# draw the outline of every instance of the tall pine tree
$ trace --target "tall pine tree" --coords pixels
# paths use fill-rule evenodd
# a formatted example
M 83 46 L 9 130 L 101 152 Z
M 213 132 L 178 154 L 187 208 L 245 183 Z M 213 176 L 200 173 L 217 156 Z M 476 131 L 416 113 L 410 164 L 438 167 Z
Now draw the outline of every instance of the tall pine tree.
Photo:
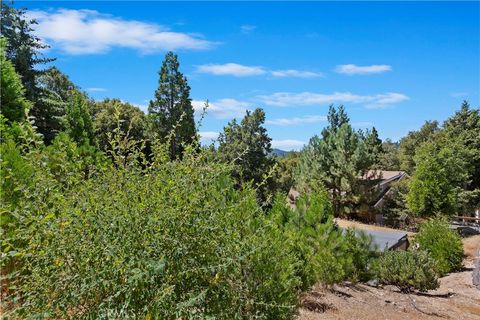
M 165 141 L 173 133 L 170 140 L 170 146 L 171 160 L 181 156 L 183 149 L 182 145 L 192 143 L 195 137 L 195 133 L 194 110 L 191 102 L 190 91 L 186 78 L 179 70 L 179 64 L 176 53 L 170 52 L 166 55 L 159 73 L 159 84 L 158 88 L 155 92 L 155 98 L 149 102 L 149 115 L 152 122 L 152 128 L 154 132 L 161 140 Z
M 266 129 L 263 125 L 265 121 L 265 112 L 259 108 L 252 112 L 248 111 L 240 124 L 235 120 L 231 121 L 224 129 L 224 132 L 220 134 L 218 151 L 220 158 L 227 162 L 234 164 L 235 168 L 232 174 L 236 179 L 239 186 L 252 181 L 256 186 L 263 182 L 264 174 L 267 174 L 274 164 L 274 160 L 269 156 L 271 152 L 271 139 L 268 135 Z M 262 204 L 270 194 L 272 181 L 267 181 L 257 189 L 258 198 Z
M 302 153 L 296 177 L 297 186 L 306 191 L 319 183 L 323 184 L 331 196 L 334 214 L 338 216 L 347 216 L 352 214 L 360 199 L 358 190 L 360 183 L 360 177 L 364 175 L 370 164 L 370 159 L 366 151 L 365 143 L 360 134 L 352 129 L 343 106 L 339 106 L 338 110 L 331 106 L 328 115 L 329 126 L 323 129 L 321 136 L 314 136 Z

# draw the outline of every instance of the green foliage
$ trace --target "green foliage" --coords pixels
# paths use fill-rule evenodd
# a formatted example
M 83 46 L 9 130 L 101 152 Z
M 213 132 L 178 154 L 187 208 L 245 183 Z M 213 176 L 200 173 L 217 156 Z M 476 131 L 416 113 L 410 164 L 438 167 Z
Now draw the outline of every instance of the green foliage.
M 396 171 L 400 169 L 399 150 L 399 144 L 390 140 L 391 139 L 387 139 L 382 142 L 382 147 L 383 153 L 379 157 L 378 168 L 384 170 L 391 170 Z
M 87 102 L 84 96 L 78 92 L 73 92 L 71 97 L 68 103 L 65 118 L 65 126 L 67 134 L 79 145 L 86 145 L 95 146 L 96 142 L 91 115 L 90 115 Z
M 435 269 L 434 262 L 425 251 L 387 251 L 383 253 L 378 262 L 377 271 L 377 276 L 380 283 L 384 284 L 397 286 L 402 292 L 409 292 L 416 290 L 424 292 L 438 288 L 439 284 Z
M 182 145 L 191 143 L 195 137 L 195 131 L 194 112 L 190 96 L 190 88 L 188 85 L 186 77 L 179 71 L 179 64 L 176 53 L 170 52 L 165 56 L 159 75 L 159 84 L 158 88 L 155 92 L 155 99 L 150 101 L 148 111 L 153 124 L 153 134 L 159 137 L 162 141 L 166 141 L 169 134 L 174 131 L 173 137 L 170 141 L 171 147 L 170 146 L 171 160 L 181 156 L 183 148 Z
M 408 133 L 408 135 L 400 140 L 399 151 L 400 169 L 407 172 L 412 175 L 415 170 L 416 164 L 414 160 L 417 150 L 423 143 L 428 141 L 432 139 L 439 129 L 437 121 L 426 121 L 422 127 L 417 131 L 412 131 Z
M 272 192 L 272 179 L 264 180 L 273 168 L 274 160 L 269 156 L 271 152 L 271 139 L 268 135 L 266 129 L 263 125 L 265 121 L 265 112 L 261 109 L 257 109 L 252 112 L 248 111 L 239 125 L 235 119 L 228 124 L 218 138 L 219 143 L 218 152 L 220 159 L 225 162 L 234 164 L 234 168 L 232 174 L 240 187 L 252 182 L 257 187 L 259 200 L 262 204 L 267 201 Z
M 371 131 L 367 130 L 364 135 L 364 140 L 367 154 L 370 158 L 370 163 L 373 168 L 379 168 L 380 164 L 381 158 L 384 153 L 382 141 L 378 136 L 378 132 L 374 126 Z
M 295 180 L 300 190 L 308 190 L 309 186 L 320 181 L 328 190 L 332 200 L 334 216 L 348 216 L 353 214 L 355 206 L 359 203 L 360 197 L 358 190 L 360 179 L 371 164 L 371 160 L 367 153 L 366 145 L 361 135 L 352 129 L 343 106 L 339 106 L 338 110 L 331 106 L 328 114 L 329 126 L 323 129 L 322 137 L 314 136 L 310 141 L 308 145 L 302 152 Z
M 6 1 L 1 1 L 1 28 L 2 36 L 7 39 L 6 56 L 13 64 L 17 73 L 20 75 L 23 85 L 26 90 L 26 97 L 31 101 L 36 102 L 39 90 L 36 84 L 36 77 L 42 72 L 38 66 L 54 60 L 43 57 L 42 50 L 49 47 L 43 43 L 40 38 L 34 35 L 32 27 L 38 22 L 27 18 L 25 9 L 16 9 L 11 6 L 7 5 Z
M 0 58 L 1 78 L 0 76 L 1 84 L 0 91 L 1 95 L 0 102 L 1 102 L 0 109 L 2 115 L 10 122 L 21 122 L 26 119 L 26 115 L 32 104 L 25 98 L 25 90 L 22 84 L 20 76 L 16 72 L 13 65 L 6 57 L 5 49 L 6 47 L 6 40 L 2 37 L 0 40 Z
M 342 254 L 345 244 L 341 232 L 334 225 L 331 204 L 325 191 L 319 190 L 309 195 L 300 197 L 297 201 L 296 207 L 292 210 L 284 205 L 285 199 L 279 196 L 270 213 L 279 226 L 283 231 L 291 250 L 301 262 L 298 269 L 298 273 L 302 281 L 302 289 L 307 289 L 316 282 L 319 281 L 327 285 L 342 281 L 345 275 L 342 262 Z
M 450 229 L 447 221 L 443 219 L 433 219 L 420 226 L 420 230 L 415 237 L 415 241 L 419 246 L 420 250 L 428 252 L 435 262 L 435 269 L 440 275 L 444 275 L 448 273 L 459 269 L 462 267 L 463 255 L 463 246 L 459 235 L 455 231 Z
M 111 133 L 117 128 L 121 131 L 123 136 L 127 136 L 137 142 L 143 141 L 146 137 L 147 121 L 144 113 L 138 108 L 128 103 L 123 103 L 117 99 L 106 99 L 103 101 L 97 102 L 95 107 L 96 113 L 93 115 L 95 132 L 100 148 L 105 151 L 109 150 L 110 148 Z
M 78 89 L 70 80 L 67 76 L 55 67 L 51 67 L 43 72 L 37 77 L 36 84 L 39 90 L 38 96 L 35 103 L 36 107 L 32 112 L 38 132 L 43 135 L 45 144 L 51 144 L 56 135 L 66 129 L 65 124 L 65 119 L 68 108 L 68 104 L 74 94 L 80 94 Z
M 373 242 L 373 238 L 360 230 L 350 229 L 346 229 L 344 235 L 346 244 L 345 253 L 348 259 L 344 266 L 347 279 L 354 282 L 362 281 L 365 282 L 373 278 L 375 274 L 374 265 L 374 261 L 378 258 L 378 254 L 376 246 Z
M 408 210 L 406 203 L 406 198 L 409 191 L 409 182 L 407 179 L 403 179 L 392 184 L 388 193 L 385 197 L 382 207 L 382 212 L 385 218 L 388 225 L 393 226 L 399 228 L 407 226 L 405 225 L 414 214 Z
M 274 177 L 274 182 L 276 190 L 286 195 L 289 191 L 295 184 L 295 171 L 299 161 L 300 157 L 300 153 L 291 151 L 287 155 L 280 157 L 275 158 L 277 165 L 277 170 Z
M 409 192 L 407 196 L 407 204 L 409 209 L 413 212 L 421 216 L 431 216 L 437 214 L 453 215 L 457 209 L 459 186 L 468 176 L 469 164 L 465 161 L 464 150 L 462 145 L 451 140 L 448 144 L 440 144 L 432 142 L 424 143 L 415 156 L 415 161 L 417 165 L 414 175 L 411 180 Z
M 11 215 L 9 222 L 2 218 L 2 264 L 11 271 L 8 276 L 7 316 L 21 317 L 152 318 L 206 317 L 227 318 L 290 318 L 296 308 L 299 280 L 296 274 L 297 258 L 285 246 L 281 231 L 268 220 L 256 203 L 255 191 L 246 187 L 240 192 L 235 189 L 228 166 L 206 160 L 210 155 L 189 146 L 181 161 L 169 162 L 169 146 L 156 143 L 154 164 L 144 167 L 132 156 L 128 165 L 119 165 L 122 157 L 115 158 L 115 166 L 91 162 L 90 175 L 85 175 L 85 166 L 78 163 L 86 158 L 69 136 L 62 134 L 57 136 L 51 146 L 24 154 L 13 144 L 2 144 L 2 175 L 10 185 L 5 190 L 18 192 L 18 196 L 4 195 L 13 201 L 2 202 L 2 212 Z
M 356 281 L 368 280 L 372 275 L 372 264 L 376 256 L 375 249 L 370 238 L 358 231 L 348 230 L 344 232 L 333 223 L 332 208 L 327 193 L 320 188 L 316 188 L 311 194 L 300 197 L 297 201 L 296 207 L 292 209 L 286 206 L 284 196 L 278 195 L 270 212 L 272 218 L 283 232 L 287 245 L 300 262 L 297 267 L 297 272 L 302 281 L 302 289 L 307 289 L 316 282 L 319 281 L 325 285 L 331 285 L 345 280 Z

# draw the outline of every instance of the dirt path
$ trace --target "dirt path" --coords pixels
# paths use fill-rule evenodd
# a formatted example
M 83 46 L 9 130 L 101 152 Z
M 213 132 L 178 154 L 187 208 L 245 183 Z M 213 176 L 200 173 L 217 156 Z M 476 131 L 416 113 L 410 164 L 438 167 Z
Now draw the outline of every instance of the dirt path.
M 464 271 L 453 273 L 440 279 L 440 288 L 423 295 L 409 295 L 403 294 L 393 287 L 376 288 L 361 284 L 354 286 L 335 286 L 333 291 L 323 289 L 321 286 L 315 286 L 310 293 L 306 294 L 302 299 L 302 307 L 299 312 L 297 320 L 342 319 L 389 319 L 393 320 L 414 319 L 433 319 L 480 320 L 480 291 L 475 288 L 472 283 L 472 273 L 473 263 L 480 248 L 480 236 L 475 236 L 463 240 L 466 257 Z

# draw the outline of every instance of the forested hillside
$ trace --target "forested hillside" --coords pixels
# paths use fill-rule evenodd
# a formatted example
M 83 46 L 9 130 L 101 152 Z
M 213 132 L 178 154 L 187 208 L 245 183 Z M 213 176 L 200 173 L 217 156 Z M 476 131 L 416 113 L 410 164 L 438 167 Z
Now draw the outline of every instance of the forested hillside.
M 272 154 L 271 139 L 265 127 L 266 113 L 260 108 L 246 112 L 242 119 L 231 119 L 213 145 L 201 144 L 188 82 L 176 53 L 167 52 L 158 72 L 158 87 L 151 95 L 147 114 L 132 104 L 114 97 L 100 101 L 94 100 L 55 66 L 55 60 L 44 52 L 45 45 L 34 35 L 35 21 L 28 21 L 24 12 L 2 3 L 0 152 L 1 156 L 1 252 L 2 312 L 12 318 L 143 318 L 147 319 L 182 318 L 254 318 L 277 319 L 293 317 L 299 304 L 299 294 L 319 282 L 327 287 L 343 281 L 355 282 L 376 279 L 381 283 L 394 284 L 406 292 L 435 289 L 439 276 L 461 268 L 461 245 L 458 236 L 446 226 L 448 218 L 455 215 L 472 215 L 480 206 L 480 111 L 465 102 L 443 124 L 429 121 L 397 142 L 381 140 L 375 127 L 365 131 L 353 129 L 345 106 L 330 106 L 327 125 L 302 150 L 279 157 Z M 430 222 L 420 225 L 419 250 L 383 253 L 373 246 L 371 238 L 350 230 L 344 232 L 335 225 L 334 217 L 367 220 L 371 202 L 369 190 L 362 180 L 368 170 L 404 170 L 412 178 L 396 186 L 385 211 L 393 225 L 401 215 L 408 215 L 415 227 L 426 219 Z M 286 204 L 287 193 L 293 187 L 302 194 L 293 207 Z M 446 237 L 436 239 L 439 232 Z

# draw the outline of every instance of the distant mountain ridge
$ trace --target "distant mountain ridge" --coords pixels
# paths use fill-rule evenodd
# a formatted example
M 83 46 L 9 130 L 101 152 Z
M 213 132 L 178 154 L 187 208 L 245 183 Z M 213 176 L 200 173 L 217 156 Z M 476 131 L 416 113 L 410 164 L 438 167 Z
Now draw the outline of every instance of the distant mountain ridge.
M 286 156 L 289 152 L 290 151 L 285 151 L 280 149 L 274 148 L 273 148 L 271 152 L 272 155 L 280 157 Z

